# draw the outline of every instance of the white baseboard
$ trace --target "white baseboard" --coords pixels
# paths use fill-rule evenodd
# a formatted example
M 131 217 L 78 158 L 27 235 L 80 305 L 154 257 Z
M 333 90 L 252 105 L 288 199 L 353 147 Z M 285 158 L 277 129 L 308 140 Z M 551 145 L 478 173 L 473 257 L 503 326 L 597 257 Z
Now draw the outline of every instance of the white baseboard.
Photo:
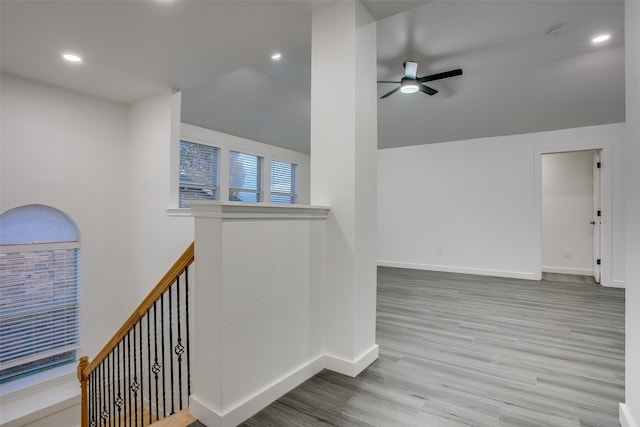
M 608 284 L 606 283 L 601 284 L 606 287 L 620 288 L 625 289 L 626 287 L 626 282 L 621 280 L 614 280 L 612 279 Z
M 434 271 L 469 274 L 488 276 L 502 277 L 511 278 L 531 280 L 539 280 L 534 273 L 528 272 L 507 271 L 499 270 L 474 268 L 454 266 L 436 265 L 428 264 L 412 263 L 389 261 L 378 261 L 376 265 L 384 267 L 391 267 L 413 269 Z
M 593 269 L 570 268 L 568 267 L 544 266 L 543 264 L 542 268 L 542 272 L 562 274 L 576 275 L 593 276 Z
M 234 427 L 243 422 L 276 400 L 325 368 L 348 376 L 355 377 L 363 370 L 378 358 L 379 350 L 378 344 L 373 347 L 354 360 L 350 361 L 329 355 L 321 355 L 304 365 L 296 369 L 226 411 L 221 411 L 214 409 L 214 405 L 204 402 L 196 395 L 190 396 L 189 405 L 190 413 L 201 422 L 209 427 Z
M 353 361 L 351 361 L 338 357 L 326 354 L 324 357 L 324 368 L 328 369 L 335 372 L 352 377 L 356 377 L 361 372 L 378 358 L 379 354 L 379 348 L 377 344 Z
M 294 370 L 290 373 L 275 381 L 270 385 L 250 396 L 243 401 L 231 408 L 223 412 L 213 409 L 213 405 L 201 401 L 198 396 L 192 395 L 190 398 L 190 410 L 191 414 L 208 427 L 234 427 L 243 422 L 282 396 L 319 372 L 324 368 L 324 356 L 322 355 L 317 357 L 308 363 Z
M 621 427 L 640 427 L 640 425 L 636 423 L 631 414 L 627 405 L 623 403 L 619 403 L 619 420 Z

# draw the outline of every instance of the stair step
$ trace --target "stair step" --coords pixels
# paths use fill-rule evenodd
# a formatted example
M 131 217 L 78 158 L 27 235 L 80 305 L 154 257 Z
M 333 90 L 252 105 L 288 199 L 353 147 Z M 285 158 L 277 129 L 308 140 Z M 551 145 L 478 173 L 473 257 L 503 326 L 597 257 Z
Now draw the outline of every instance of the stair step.
M 193 427 L 198 427 L 202 426 L 188 411 L 188 409 L 184 409 L 168 417 L 155 422 L 150 427 L 187 427 L 193 425 Z

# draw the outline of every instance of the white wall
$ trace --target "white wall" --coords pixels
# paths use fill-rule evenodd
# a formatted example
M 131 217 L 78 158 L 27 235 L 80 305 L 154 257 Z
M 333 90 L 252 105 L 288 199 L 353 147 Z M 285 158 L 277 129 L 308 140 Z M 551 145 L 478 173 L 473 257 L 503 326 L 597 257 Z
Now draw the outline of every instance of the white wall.
M 603 284 L 624 286 L 624 205 L 622 188 L 623 155 L 619 147 L 624 138 L 624 123 L 548 132 L 413 146 L 378 151 L 378 263 L 384 265 L 534 279 L 539 279 L 541 268 L 539 184 L 542 153 L 548 152 L 603 148 L 603 177 L 607 194 L 602 197 L 612 206 L 603 219 L 603 228 L 609 227 L 607 239 L 603 245 L 603 266 Z
M 126 253 L 128 208 L 126 196 L 127 180 L 127 110 L 126 106 L 25 80 L 14 76 L 1 74 L 1 114 L 2 118 L 0 167 L 1 173 L 0 210 L 4 211 L 22 205 L 35 203 L 48 205 L 63 211 L 77 223 L 81 237 L 81 285 L 82 289 L 81 318 L 81 354 L 96 354 L 127 315 L 121 296 L 125 292 L 128 268 Z M 19 403 L 3 395 L 1 412 L 3 424 L 9 417 L 19 416 Z M 21 409 L 28 412 L 35 410 L 41 400 L 28 393 L 25 398 L 29 403 Z M 71 366 L 70 388 L 78 395 L 79 390 L 75 375 L 75 366 Z M 68 395 L 62 394 L 60 399 L 68 399 Z
M 175 145 L 172 138 L 177 138 L 180 122 L 179 109 L 179 94 L 173 94 L 167 91 L 135 103 L 129 107 L 128 146 L 127 156 L 128 166 L 127 182 L 129 211 L 129 243 L 133 265 L 132 277 L 128 281 L 134 290 L 136 297 L 131 300 L 130 310 L 136 307 L 162 277 L 176 260 L 193 240 L 193 220 L 188 217 L 176 217 L 168 215 L 167 210 L 170 206 L 171 187 L 178 184 L 172 182 L 172 150 Z M 175 168 L 176 181 L 178 167 L 176 163 Z
M 376 57 L 376 25 L 367 11 L 359 2 L 337 2 L 314 12 L 312 22 L 311 136 L 311 204 L 331 206 L 327 227 L 327 274 L 325 290 L 327 308 L 332 314 L 326 318 L 326 334 L 325 351 L 334 357 L 335 364 L 330 369 L 354 376 L 377 358 L 378 348 L 375 342 L 376 290 L 376 191 L 377 105 L 375 81 Z
M 625 404 L 621 408 L 621 415 L 620 419 L 622 427 L 640 427 L 640 309 L 640 240 L 640 168 L 638 164 L 640 157 L 640 2 L 627 0 L 625 17 L 626 21 L 626 89 L 627 139 L 626 156 L 627 166 L 626 194 L 627 276 L 626 299 L 626 363 Z
M 586 275 L 593 275 L 594 226 L 589 223 L 593 220 L 594 206 L 594 151 L 580 151 L 574 152 L 547 154 L 542 156 L 542 271 L 547 272 Z

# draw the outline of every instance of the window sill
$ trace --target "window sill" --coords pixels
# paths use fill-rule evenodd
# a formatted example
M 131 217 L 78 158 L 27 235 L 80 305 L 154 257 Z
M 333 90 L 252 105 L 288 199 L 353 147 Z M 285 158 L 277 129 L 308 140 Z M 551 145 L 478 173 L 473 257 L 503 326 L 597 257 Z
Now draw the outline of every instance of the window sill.
M 78 404 L 80 400 L 80 387 L 75 375 L 76 364 L 69 364 L 64 366 L 1 385 L 0 390 L 1 401 L 0 410 L 0 426 L 5 427 L 17 427 L 29 423 Z

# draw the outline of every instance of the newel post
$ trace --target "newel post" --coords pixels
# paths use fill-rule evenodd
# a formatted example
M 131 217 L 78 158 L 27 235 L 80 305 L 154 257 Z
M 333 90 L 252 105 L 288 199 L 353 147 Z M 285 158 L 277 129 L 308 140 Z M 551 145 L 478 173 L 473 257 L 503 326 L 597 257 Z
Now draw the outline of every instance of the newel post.
M 84 374 L 84 370 L 89 364 L 89 360 L 87 356 L 82 356 L 79 360 L 77 371 L 77 377 L 80 383 L 81 391 L 81 427 L 89 427 L 88 402 L 88 390 L 87 386 L 88 382 L 88 378 Z

